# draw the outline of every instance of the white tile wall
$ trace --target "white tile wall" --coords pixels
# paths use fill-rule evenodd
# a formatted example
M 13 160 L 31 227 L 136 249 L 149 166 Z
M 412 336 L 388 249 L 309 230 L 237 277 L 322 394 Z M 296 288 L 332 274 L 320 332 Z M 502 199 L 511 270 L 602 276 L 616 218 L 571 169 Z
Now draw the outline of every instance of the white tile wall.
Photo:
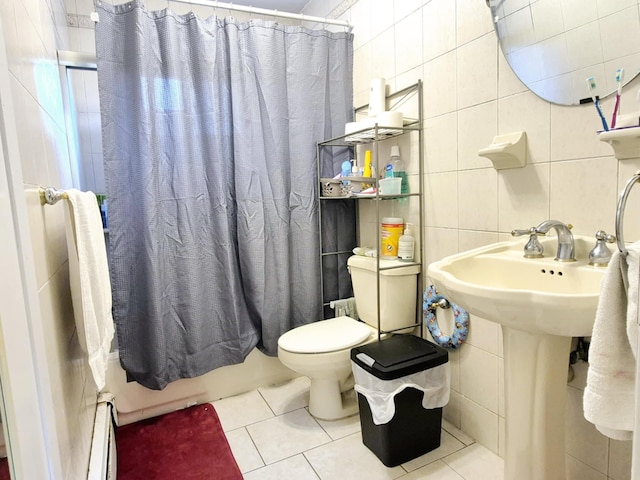
M 57 414 L 55 419 L 50 419 L 55 426 L 53 437 L 57 438 L 59 461 L 51 462 L 61 464 L 62 472 L 55 473 L 61 478 L 74 479 L 86 477 L 95 408 L 96 390 L 91 377 L 87 375 L 85 361 L 77 339 L 70 298 L 65 231 L 64 205 L 41 207 L 36 186 L 49 185 L 61 188 L 72 188 L 71 171 L 66 143 L 61 87 L 55 50 L 69 48 L 69 36 L 67 31 L 65 5 L 75 4 L 75 0 L 3 0 L 0 9 L 4 42 L 9 62 L 9 71 L 18 137 L 28 216 L 43 324 L 33 326 L 42 329 L 47 339 L 46 364 L 52 388 L 48 394 Z

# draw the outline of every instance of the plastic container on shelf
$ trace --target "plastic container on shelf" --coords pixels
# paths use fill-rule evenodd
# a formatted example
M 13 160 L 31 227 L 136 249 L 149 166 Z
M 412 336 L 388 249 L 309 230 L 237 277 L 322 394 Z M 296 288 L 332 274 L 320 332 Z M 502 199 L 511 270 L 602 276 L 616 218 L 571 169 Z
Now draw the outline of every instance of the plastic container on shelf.
M 397 195 L 401 193 L 401 178 L 384 178 L 379 180 L 380 195 Z
M 395 259 L 398 255 L 398 245 L 399 239 L 403 232 L 404 228 L 403 218 L 399 217 L 383 217 L 381 221 L 381 258 L 390 258 Z

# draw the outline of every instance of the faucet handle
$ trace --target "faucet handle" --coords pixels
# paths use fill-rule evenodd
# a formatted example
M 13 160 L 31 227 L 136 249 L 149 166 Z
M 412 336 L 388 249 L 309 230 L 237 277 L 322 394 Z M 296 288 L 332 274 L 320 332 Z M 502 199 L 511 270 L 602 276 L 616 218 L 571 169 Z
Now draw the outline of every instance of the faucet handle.
M 538 231 L 536 227 L 531 227 L 528 229 L 515 229 L 511 231 L 511 235 L 515 237 L 525 235 L 530 235 L 529 241 L 526 244 L 524 248 L 524 258 L 542 258 L 544 249 L 536 237 L 546 234 Z
M 528 229 L 515 229 L 511 231 L 511 235 L 515 237 L 519 236 L 528 235 L 544 235 L 546 234 L 537 231 L 536 227 L 531 227 Z
M 596 240 L 608 243 L 613 243 L 616 241 L 616 237 L 614 235 L 608 234 L 603 230 L 598 230 L 595 235 Z
M 614 243 L 617 238 L 613 235 L 608 234 L 603 230 L 598 230 L 595 235 L 596 240 L 596 244 L 589 254 L 589 264 L 595 266 L 602 267 L 607 265 L 611 258 L 612 254 L 611 250 L 607 247 L 606 243 Z

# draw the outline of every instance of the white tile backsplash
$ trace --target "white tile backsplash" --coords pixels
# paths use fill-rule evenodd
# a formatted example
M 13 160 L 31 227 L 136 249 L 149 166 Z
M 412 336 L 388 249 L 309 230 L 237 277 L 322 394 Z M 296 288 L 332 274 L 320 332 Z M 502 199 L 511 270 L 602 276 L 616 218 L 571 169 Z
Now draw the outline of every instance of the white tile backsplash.
M 478 441 L 478 442 L 496 454 L 498 450 L 499 418 L 497 414 L 487 409 L 467 398 L 461 395 L 460 400 L 461 419 L 460 428 Z
M 549 162 L 550 145 L 550 118 L 551 112 L 549 103 L 541 102 L 531 91 L 503 98 L 498 101 L 498 134 L 507 134 L 519 131 L 525 131 L 527 135 L 527 152 L 528 156 L 527 163 Z M 523 116 L 523 112 L 528 113 Z
M 613 232 L 614 228 L 617 199 L 617 192 L 613 190 L 608 190 L 607 185 L 617 184 L 617 176 L 618 162 L 612 157 L 588 159 L 577 161 L 555 162 L 551 165 L 550 200 L 550 217 L 574 224 L 574 234 L 593 235 L 598 228 Z
M 424 61 L 428 61 L 456 48 L 456 20 L 455 11 L 456 3 L 449 0 L 433 0 L 425 4 L 422 10 L 423 16 L 423 26 L 422 24 L 424 46 L 423 47 Z
M 492 231 L 497 231 L 498 224 L 497 185 L 497 171 L 492 168 L 483 168 L 485 169 L 458 171 L 459 228 L 463 229 Z
M 456 89 L 458 98 L 458 109 L 497 99 L 497 48 L 498 43 L 494 33 L 490 32 L 456 49 L 457 67 Z
M 424 64 L 424 84 L 423 88 L 426 93 L 424 107 L 424 117 L 429 118 L 452 112 L 456 110 L 457 104 L 457 95 L 455 87 L 457 83 L 456 55 L 455 51 L 451 51 L 429 61 Z
M 489 353 L 468 343 L 466 348 L 460 350 L 460 391 L 462 395 L 493 413 L 498 414 L 498 359 L 497 355 Z
M 514 229 L 527 229 L 538 224 L 549 217 L 550 163 L 542 163 L 533 165 L 527 165 L 523 168 L 501 170 L 498 175 L 499 231 L 508 232 Z
M 482 2 L 456 2 L 456 21 L 457 45 L 460 46 L 465 44 L 488 33 L 493 34 L 493 19 L 490 9 Z
M 457 144 L 457 112 L 425 119 L 424 138 L 424 156 L 425 162 L 424 169 L 426 174 L 446 172 L 451 172 L 457 170 L 458 155 L 457 150 L 454 146 Z
M 422 21 L 422 16 L 421 11 L 417 10 L 402 19 L 394 26 L 395 38 L 394 40 L 395 50 L 396 73 L 399 74 L 420 66 L 423 62 Z
M 374 37 L 371 42 L 372 48 L 371 63 L 372 69 L 371 74 L 373 78 L 381 77 L 387 79 L 393 78 L 396 72 L 395 49 L 395 33 L 394 28 L 389 28 L 383 32 L 378 36 Z
M 458 139 L 458 169 L 463 170 L 492 167 L 492 162 L 488 159 L 478 155 L 478 151 L 489 146 L 492 142 L 498 131 L 498 103 L 495 101 L 490 101 L 482 104 L 459 110 L 458 115 L 457 135 Z
M 426 218 L 426 226 L 454 228 L 458 228 L 458 174 L 454 173 L 438 173 L 426 175 L 425 183 L 424 201 L 428 208 Z

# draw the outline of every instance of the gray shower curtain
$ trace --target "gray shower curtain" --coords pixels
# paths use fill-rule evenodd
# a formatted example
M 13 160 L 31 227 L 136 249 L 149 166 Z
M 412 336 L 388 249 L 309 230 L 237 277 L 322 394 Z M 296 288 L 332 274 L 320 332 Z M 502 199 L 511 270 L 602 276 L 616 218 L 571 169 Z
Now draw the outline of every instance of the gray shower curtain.
M 321 318 L 315 142 L 342 134 L 344 125 L 352 117 L 352 34 L 282 26 L 274 22 L 254 20 L 245 23 L 213 17 L 202 19 L 193 14 L 178 15 L 167 10 L 149 12 L 139 0 L 116 6 L 96 1 L 100 21 L 95 24 L 105 172 L 109 206 L 110 266 L 120 360 L 130 379 L 157 390 L 176 379 L 194 377 L 221 366 L 242 362 L 255 345 L 271 356 L 277 354 L 277 338 L 287 330 Z M 337 172 L 349 153 L 345 150 L 323 159 L 323 170 Z

